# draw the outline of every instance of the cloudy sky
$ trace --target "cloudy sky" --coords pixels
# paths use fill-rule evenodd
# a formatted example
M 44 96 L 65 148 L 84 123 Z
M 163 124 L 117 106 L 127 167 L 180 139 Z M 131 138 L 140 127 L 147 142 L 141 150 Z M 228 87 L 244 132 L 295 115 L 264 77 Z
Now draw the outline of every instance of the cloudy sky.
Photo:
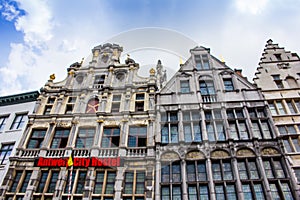
M 130 53 L 131 57 L 141 64 L 141 68 L 145 65 L 155 65 L 159 57 L 169 71 L 177 71 L 180 58 L 187 59 L 190 49 L 196 45 L 208 47 L 214 56 L 225 60 L 226 64 L 232 68 L 241 68 L 251 82 L 261 55 L 267 40 L 271 38 L 276 43 L 293 52 L 299 53 L 300 42 L 299 38 L 300 32 L 300 0 L 188 0 L 184 1 L 174 0 L 75 0 L 0 0 L 0 96 L 29 91 L 38 90 L 46 83 L 52 73 L 56 73 L 56 81 L 63 80 L 66 76 L 66 70 L 69 65 L 75 62 L 80 62 L 83 57 L 87 60 L 92 48 L 108 41 L 121 43 L 125 53 Z M 151 42 L 151 46 L 143 41 Z

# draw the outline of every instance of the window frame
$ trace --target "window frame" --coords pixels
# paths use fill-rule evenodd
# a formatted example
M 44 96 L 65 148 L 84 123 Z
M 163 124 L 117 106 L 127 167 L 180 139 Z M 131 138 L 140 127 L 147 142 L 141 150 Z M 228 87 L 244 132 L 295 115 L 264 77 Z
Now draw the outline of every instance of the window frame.
M 28 121 L 28 113 L 17 113 L 16 112 L 15 117 L 11 125 L 10 130 L 17 130 L 21 129 L 25 126 L 27 121 Z
M 80 127 L 78 130 L 76 138 L 75 147 L 76 148 L 91 148 L 94 144 L 94 140 L 96 132 L 96 128 L 94 127 Z M 88 140 L 91 140 L 91 142 L 90 146 L 88 146 Z M 79 147 L 80 141 L 82 145 L 82 146 Z M 82 135 L 80 134 L 85 133 Z
M 119 147 L 120 143 L 120 139 L 121 132 L 120 127 L 103 127 L 103 131 L 102 135 L 101 146 L 103 148 L 115 148 Z M 117 137 L 119 138 L 118 141 L 118 145 L 116 146 L 111 146 L 114 144 L 113 141 L 114 138 L 118 138 Z M 108 146 L 103 145 L 105 144 L 104 139 L 107 138 L 108 140 Z M 106 130 L 110 132 L 110 134 L 106 134 L 105 136 L 105 132 Z M 118 131 L 118 134 L 115 134 L 114 132 L 115 130 Z
M 191 92 L 190 87 L 190 83 L 188 79 L 184 80 L 180 80 L 180 93 L 184 94 L 189 93 Z
M 145 125 L 140 126 L 134 125 L 130 126 L 129 125 L 128 140 L 127 145 L 129 148 L 142 147 L 147 147 L 147 137 L 148 127 Z M 135 144 L 132 146 L 130 142 L 131 142 L 130 138 L 134 138 L 135 140 Z M 144 145 L 140 144 L 140 142 L 144 143 Z M 135 129 L 138 131 L 133 131 L 133 129 Z M 143 141 L 145 142 L 142 142 Z
M 41 148 L 43 144 L 45 136 L 47 132 L 47 129 L 32 129 L 30 136 L 28 139 L 26 147 L 30 149 Z M 37 143 L 33 146 L 35 147 L 29 147 L 31 141 L 37 141 Z M 38 132 L 38 135 L 36 136 L 34 136 L 35 131 L 36 132 Z M 42 133 L 43 132 L 45 133 Z
M 14 142 L 12 143 L 3 143 L 1 144 L 0 155 L 0 165 L 5 165 L 9 162 L 9 158 L 14 148 L 15 143 Z
M 179 125 L 178 112 L 176 111 L 167 111 L 163 113 L 161 113 L 161 122 L 160 120 L 161 128 L 161 142 L 162 144 L 177 143 L 179 142 Z
M 0 118 L 0 132 L 5 131 L 5 128 L 7 121 L 9 117 L 9 115 L 1 115 Z

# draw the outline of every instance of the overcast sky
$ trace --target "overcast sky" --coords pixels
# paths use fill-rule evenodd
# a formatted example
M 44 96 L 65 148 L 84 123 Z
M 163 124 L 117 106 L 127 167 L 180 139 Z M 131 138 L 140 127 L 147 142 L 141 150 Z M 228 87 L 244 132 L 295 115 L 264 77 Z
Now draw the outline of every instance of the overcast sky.
M 211 48 L 211 54 L 220 59 L 223 59 L 230 68 L 241 68 L 251 82 L 266 42 L 269 39 L 290 51 L 299 53 L 300 41 L 300 0 L 188 0 L 184 1 L 174 0 L 56 0 L 0 0 L 0 96 L 35 90 L 39 90 L 49 78 L 49 74 L 56 73 L 56 81 L 61 81 L 66 77 L 67 73 L 66 69 L 74 62 L 80 62 L 83 57 L 87 60 L 92 48 L 103 43 L 116 40 L 123 46 L 125 54 L 129 52 L 133 59 L 140 63 L 141 68 L 146 65 L 155 66 L 157 59 L 161 59 L 168 71 L 177 71 L 180 59 L 186 60 L 189 55 L 189 49 L 197 45 Z M 142 40 L 151 42 L 151 47 Z M 149 32 L 148 36 L 142 30 Z

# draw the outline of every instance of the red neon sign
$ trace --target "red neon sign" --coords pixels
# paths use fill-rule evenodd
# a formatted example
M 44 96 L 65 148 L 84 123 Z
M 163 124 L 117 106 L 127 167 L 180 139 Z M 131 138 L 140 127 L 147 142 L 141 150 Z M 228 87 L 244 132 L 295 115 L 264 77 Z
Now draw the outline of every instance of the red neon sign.
M 90 158 L 75 158 L 77 157 L 73 158 L 73 166 L 76 167 L 116 167 L 121 166 L 121 161 L 120 157 L 114 158 L 98 158 L 94 157 Z M 68 158 L 47 158 L 41 157 L 39 158 L 38 158 L 35 164 L 35 166 L 40 167 L 63 167 L 67 166 Z

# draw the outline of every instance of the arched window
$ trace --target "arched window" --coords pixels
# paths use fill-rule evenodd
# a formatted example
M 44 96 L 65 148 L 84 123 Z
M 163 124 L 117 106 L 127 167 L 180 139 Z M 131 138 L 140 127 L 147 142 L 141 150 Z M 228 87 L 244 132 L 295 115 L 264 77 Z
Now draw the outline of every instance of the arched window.
M 99 99 L 97 98 L 92 98 L 94 99 L 90 99 L 87 105 L 86 109 L 86 113 L 96 113 L 98 109 L 99 105 Z
M 290 88 L 297 88 L 298 86 L 298 85 L 296 81 L 293 77 L 289 76 L 286 78 L 286 80 Z

